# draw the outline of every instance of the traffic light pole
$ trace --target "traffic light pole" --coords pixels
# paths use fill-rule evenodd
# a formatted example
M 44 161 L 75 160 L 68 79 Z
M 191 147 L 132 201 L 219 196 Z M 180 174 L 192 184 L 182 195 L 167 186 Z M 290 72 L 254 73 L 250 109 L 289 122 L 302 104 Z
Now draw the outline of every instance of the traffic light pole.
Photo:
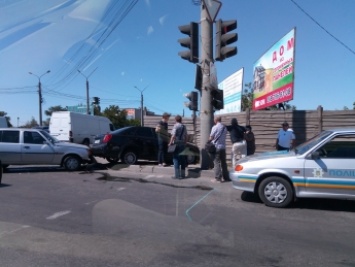
M 210 168 L 210 159 L 209 155 L 205 149 L 204 150 L 205 145 L 209 138 L 211 129 L 213 125 L 213 115 L 214 117 L 211 101 L 212 100 L 210 90 L 211 92 L 210 81 L 210 62 L 213 61 L 213 23 L 208 20 L 208 13 L 205 5 L 201 3 L 201 47 L 203 47 L 201 54 L 202 83 L 201 94 L 200 127 L 201 127 L 200 142 L 200 147 L 201 153 L 200 157 L 201 169 L 205 170 Z

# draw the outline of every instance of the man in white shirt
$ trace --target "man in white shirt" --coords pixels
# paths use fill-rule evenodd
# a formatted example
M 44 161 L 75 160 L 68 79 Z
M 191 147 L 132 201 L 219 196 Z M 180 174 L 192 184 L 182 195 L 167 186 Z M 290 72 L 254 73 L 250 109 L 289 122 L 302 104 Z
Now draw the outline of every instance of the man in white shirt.
M 276 142 L 276 146 L 277 150 L 286 150 L 288 151 L 294 147 L 295 137 L 295 135 L 292 129 L 289 128 L 289 124 L 286 122 L 285 121 L 282 125 L 282 129 L 279 130 Z

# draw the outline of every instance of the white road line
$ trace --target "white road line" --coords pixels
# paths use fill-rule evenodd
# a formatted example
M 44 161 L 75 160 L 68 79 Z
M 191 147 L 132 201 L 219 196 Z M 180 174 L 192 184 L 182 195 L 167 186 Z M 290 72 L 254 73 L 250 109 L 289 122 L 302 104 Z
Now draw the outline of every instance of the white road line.
M 0 238 L 6 235 L 10 235 L 11 234 L 19 231 L 30 227 L 31 226 L 25 225 L 23 225 L 20 227 L 10 231 L 6 231 L 0 232 Z
M 68 210 L 67 211 L 63 211 L 57 212 L 52 215 L 47 217 L 46 219 L 49 220 L 53 220 L 58 218 L 59 217 L 60 217 L 68 214 L 72 211 Z
M 93 201 L 92 201 L 84 203 L 85 205 L 89 205 L 97 202 L 100 200 L 95 200 Z

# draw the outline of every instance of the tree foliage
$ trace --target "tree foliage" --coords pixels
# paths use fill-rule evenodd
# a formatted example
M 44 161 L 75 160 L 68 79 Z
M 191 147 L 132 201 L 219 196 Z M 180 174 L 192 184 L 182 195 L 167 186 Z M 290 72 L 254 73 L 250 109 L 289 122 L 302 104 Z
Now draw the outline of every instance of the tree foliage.
M 58 111 L 65 111 L 68 109 L 61 106 L 62 105 L 58 105 L 56 106 L 49 107 L 46 111 L 45 109 L 45 115 L 50 117 L 51 116 L 53 112 Z
M 39 125 L 37 121 L 36 121 L 34 117 L 32 117 L 30 121 L 28 121 L 23 125 L 20 127 L 27 128 L 31 128 Z
M 120 108 L 116 105 L 111 105 L 107 108 L 105 108 L 105 109 L 102 113 L 102 115 L 108 118 L 112 122 L 116 129 L 119 128 L 132 125 L 136 125 L 136 126 L 140 125 L 140 121 L 138 120 L 132 120 L 134 119 L 128 120 L 127 117 L 127 112 L 124 110 L 120 110 Z
M 5 116 L 8 114 L 6 112 L 2 111 L 0 111 L 0 117 L 5 117 L 7 121 L 8 127 L 13 127 L 13 126 L 10 121 L 11 118 L 9 116 Z

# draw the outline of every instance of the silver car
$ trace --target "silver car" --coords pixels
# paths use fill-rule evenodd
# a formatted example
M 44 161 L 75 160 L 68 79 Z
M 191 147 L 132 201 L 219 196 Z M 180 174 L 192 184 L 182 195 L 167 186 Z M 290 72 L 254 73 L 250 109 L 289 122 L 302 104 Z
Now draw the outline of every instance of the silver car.
M 3 166 L 12 165 L 59 165 L 64 167 L 69 171 L 74 171 L 79 169 L 82 163 L 90 162 L 91 151 L 87 146 L 59 141 L 50 135 L 46 130 L 14 128 L 0 128 L 0 160 Z
M 355 199 L 355 129 L 349 129 L 343 128 L 324 131 L 311 139 L 288 152 L 283 151 L 267 152 L 244 158 L 238 161 L 233 171 L 229 172 L 232 180 L 233 187 L 239 190 L 256 193 L 267 206 L 278 207 L 286 207 L 296 198 L 300 198 L 304 197 L 311 198 Z

